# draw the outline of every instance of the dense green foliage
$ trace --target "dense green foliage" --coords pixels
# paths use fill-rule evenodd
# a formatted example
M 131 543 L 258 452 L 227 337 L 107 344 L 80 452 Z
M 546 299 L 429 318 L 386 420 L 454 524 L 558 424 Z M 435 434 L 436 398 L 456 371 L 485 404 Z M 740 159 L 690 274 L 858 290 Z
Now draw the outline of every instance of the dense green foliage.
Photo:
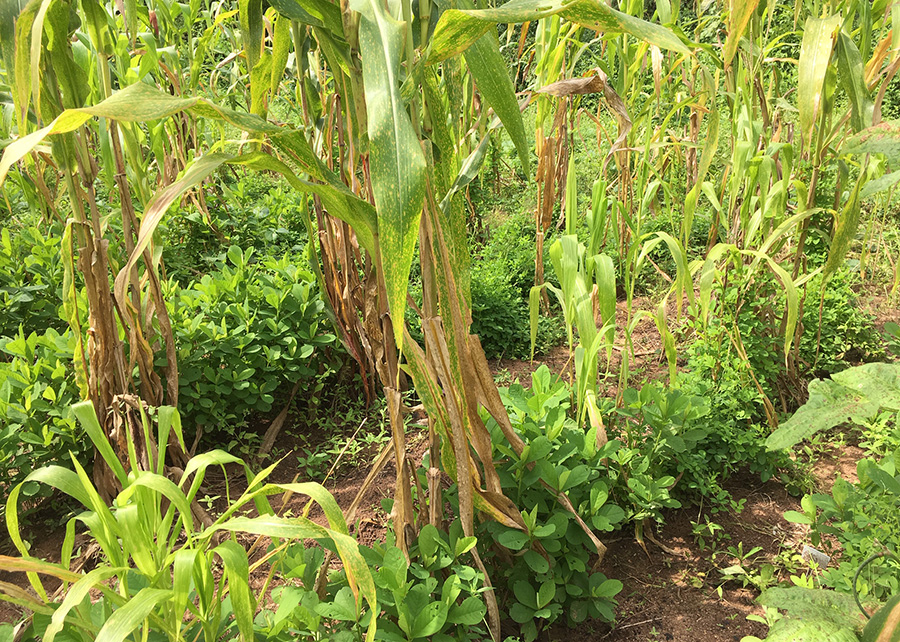
M 21 328 L 27 334 L 43 332 L 47 328 L 62 330 L 66 325 L 58 311 L 61 303 L 62 281 L 61 246 L 60 229 L 56 226 L 39 226 L 37 221 L 27 220 L 20 228 L 4 226 L 0 232 L 0 308 L 4 312 L 0 317 L 0 336 L 14 336 Z
M 86 465 L 90 449 L 75 421 L 70 406 L 81 397 L 75 383 L 72 363 L 75 352 L 75 339 L 69 331 L 61 334 L 49 327 L 44 333 L 26 335 L 23 330 L 13 336 L 0 338 L 0 448 L 0 475 L 4 481 L 4 497 L 11 487 L 23 481 L 28 474 L 50 463 L 71 466 L 71 455 Z M 36 483 L 29 483 L 22 490 L 27 497 L 41 491 Z
M 313 276 L 304 268 L 300 257 L 287 255 L 281 258 L 268 257 L 256 262 L 252 247 L 243 252 L 239 246 L 231 246 L 226 254 L 228 261 L 217 264 L 215 269 L 183 289 L 172 283 L 166 297 L 171 303 L 170 315 L 178 351 L 180 409 L 186 421 L 211 431 L 218 442 L 232 448 L 231 437 L 236 426 L 252 412 L 265 413 L 272 410 L 277 389 L 333 371 L 336 357 L 330 353 L 336 346 L 336 337 L 328 331 L 323 315 L 324 306 L 315 288 Z

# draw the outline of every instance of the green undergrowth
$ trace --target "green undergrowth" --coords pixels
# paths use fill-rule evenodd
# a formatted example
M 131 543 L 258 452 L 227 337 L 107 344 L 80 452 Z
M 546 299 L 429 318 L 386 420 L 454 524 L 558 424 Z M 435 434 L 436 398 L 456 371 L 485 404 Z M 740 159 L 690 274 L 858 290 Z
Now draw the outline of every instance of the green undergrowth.
M 204 443 L 247 452 L 252 445 L 246 423 L 249 416 L 271 412 L 280 394 L 285 404 L 295 383 L 309 389 L 308 404 L 315 403 L 315 388 L 324 386 L 344 363 L 343 352 L 323 313 L 324 305 L 303 259 L 295 255 L 256 258 L 253 251 L 231 246 L 224 260 L 213 265 L 209 273 L 183 288 L 173 279 L 164 285 L 178 355 L 179 377 L 179 408 L 190 439 L 201 429 Z M 71 329 L 26 332 L 24 328 L 0 339 L 0 472 L 11 486 L 47 462 L 71 467 L 70 452 L 87 467 L 90 451 L 70 412 L 69 405 L 80 398 L 74 367 L 77 344 Z M 38 492 L 37 485 L 30 484 L 22 491 L 26 495 Z M 157 355 L 159 365 L 165 364 L 164 350 Z

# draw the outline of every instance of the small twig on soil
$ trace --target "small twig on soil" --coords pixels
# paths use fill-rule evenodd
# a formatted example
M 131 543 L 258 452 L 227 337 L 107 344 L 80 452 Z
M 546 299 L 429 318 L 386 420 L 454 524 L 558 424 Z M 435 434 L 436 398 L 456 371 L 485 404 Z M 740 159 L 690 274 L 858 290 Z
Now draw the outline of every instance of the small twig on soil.
M 266 432 L 261 445 L 257 453 L 257 459 L 260 460 L 267 455 L 273 446 L 286 420 L 292 403 L 295 396 L 298 391 L 301 382 L 299 379 L 294 386 L 287 403 L 284 408 L 274 420 Z
M 643 535 L 648 539 L 666 553 L 678 557 L 684 557 L 684 555 L 660 542 L 652 533 L 649 529 Z
M 332 474 L 334 472 L 350 444 L 354 442 L 358 433 L 366 422 L 369 417 L 364 417 L 362 421 L 352 436 L 347 442 L 333 463 L 327 474 L 322 481 L 323 486 Z
M 656 617 L 638 622 L 620 626 L 618 626 L 613 629 L 600 639 L 605 639 L 614 633 L 615 631 L 625 629 L 642 625 L 658 621 L 662 619 L 659 617 Z

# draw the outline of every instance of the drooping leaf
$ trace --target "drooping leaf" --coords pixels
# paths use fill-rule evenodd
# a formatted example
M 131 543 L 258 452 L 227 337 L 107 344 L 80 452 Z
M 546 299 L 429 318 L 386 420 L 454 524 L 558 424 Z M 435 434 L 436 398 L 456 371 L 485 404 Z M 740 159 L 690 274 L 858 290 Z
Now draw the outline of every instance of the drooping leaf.
M 350 585 L 355 594 L 359 591 L 374 609 L 376 605 L 375 586 L 370 570 L 360 553 L 356 541 L 349 535 L 323 527 L 305 518 L 283 518 L 267 515 L 254 518 L 238 517 L 230 519 L 214 527 L 214 530 L 224 530 L 232 532 L 242 532 L 273 537 L 303 539 L 310 538 L 333 541 L 339 555 L 344 563 Z
M 140 589 L 137 594 L 129 598 L 126 604 L 115 610 L 102 627 L 96 638 L 96 642 L 122 642 L 128 638 L 133 631 L 142 625 L 144 621 L 158 604 L 171 598 L 172 590 L 149 588 Z
M 766 446 L 769 451 L 789 448 L 819 431 L 826 430 L 845 422 L 861 424 L 870 419 L 881 409 L 900 410 L 900 364 L 871 363 L 850 368 L 832 376 L 831 380 L 814 380 L 809 385 L 809 399 L 793 416 L 770 435 L 766 441 Z
M 222 559 L 235 618 L 242 638 L 248 641 L 254 639 L 253 629 L 254 631 L 253 621 L 256 605 L 249 584 L 249 563 L 246 550 L 234 540 L 226 540 L 212 551 Z
M 860 199 L 860 189 L 865 180 L 864 171 L 858 179 L 854 188 L 849 197 L 847 202 L 838 214 L 823 276 L 826 279 L 836 272 L 841 266 L 850 247 L 851 242 L 855 236 L 858 228 L 861 214 Z
M 855 132 L 859 132 L 871 126 L 873 121 L 874 105 L 866 85 L 864 64 L 860 52 L 851 38 L 841 30 L 838 37 L 836 50 L 839 74 L 843 88 L 850 100 L 851 110 L 851 126 Z
M 471 44 L 464 54 L 466 64 L 470 71 L 482 96 L 502 122 L 516 147 L 523 170 L 526 175 L 530 175 L 530 150 L 518 102 L 515 97 L 515 91 L 506 64 L 499 51 L 496 34 L 487 33 Z
M 263 45 L 263 5 L 262 0 L 239 0 L 238 5 L 241 30 L 241 37 L 248 71 L 252 71 L 259 61 L 261 56 Z
M 729 29 L 723 52 L 723 61 L 726 67 L 730 65 L 733 58 L 737 51 L 741 37 L 742 38 L 752 16 L 759 4 L 759 0 L 730 0 L 729 5 L 730 9 L 729 14 Z
M 202 98 L 180 98 L 169 95 L 143 83 L 137 83 L 115 93 L 95 106 L 66 110 L 47 126 L 15 141 L 6 147 L 0 162 L 0 184 L 2 184 L 11 166 L 20 160 L 51 134 L 67 133 L 75 130 L 94 116 L 127 122 L 144 122 L 162 119 L 182 111 L 188 111 L 200 116 L 220 119 L 244 130 L 263 134 L 267 133 L 276 134 L 282 131 L 278 126 L 270 124 L 256 116 L 220 107 Z
M 626 33 L 664 49 L 689 54 L 690 50 L 673 32 L 666 28 L 617 11 L 601 0 L 549 0 L 514 0 L 493 9 L 465 10 L 451 9 L 443 13 L 435 29 L 428 58 L 429 63 L 437 63 L 464 51 L 494 25 L 502 23 L 522 23 L 536 20 L 557 14 L 569 21 L 599 32 Z
M 900 182 L 900 170 L 888 173 L 876 179 L 867 182 L 865 186 L 860 193 L 860 198 L 864 199 L 886 190 L 890 189 Z
M 67 589 L 65 598 L 54 612 L 50 624 L 45 631 L 43 637 L 44 642 L 53 642 L 57 634 L 63 630 L 68 614 L 82 602 L 92 589 L 121 572 L 127 572 L 126 568 L 115 568 L 107 566 L 101 566 L 82 576 Z
M 213 171 L 230 158 L 227 154 L 215 153 L 206 155 L 198 159 L 187 168 L 181 178 L 164 189 L 149 203 L 141 223 L 136 244 L 126 264 L 120 271 L 115 280 L 115 294 L 118 301 L 123 302 L 127 300 L 126 289 L 131 271 L 141 257 L 153 238 L 155 231 L 172 202 L 187 191 L 207 178 Z
M 99 422 L 92 401 L 82 401 L 72 406 L 72 410 L 83 428 L 109 467 L 116 476 L 120 483 L 125 483 L 127 476 L 125 469 L 114 452 L 107 436 Z

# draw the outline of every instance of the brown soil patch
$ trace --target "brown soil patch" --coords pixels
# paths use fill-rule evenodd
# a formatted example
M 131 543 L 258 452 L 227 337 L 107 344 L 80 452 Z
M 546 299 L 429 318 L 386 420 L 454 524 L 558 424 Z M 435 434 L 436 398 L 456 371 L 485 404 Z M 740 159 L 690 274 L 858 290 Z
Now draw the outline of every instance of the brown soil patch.
M 756 569 L 763 563 L 774 563 L 783 548 L 799 551 L 804 533 L 796 526 L 785 521 L 781 515 L 787 510 L 797 510 L 798 499 L 791 496 L 776 482 L 761 483 L 753 475 L 744 475 L 732 480 L 728 485 L 736 500 L 747 500 L 741 513 L 705 514 L 690 508 L 670 512 L 655 538 L 672 552 L 666 553 L 647 539 L 646 552 L 626 530 L 606 541 L 609 547 L 602 572 L 623 582 L 624 587 L 618 598 L 617 621 L 614 626 L 598 623 L 585 623 L 573 629 L 554 627 L 549 639 L 570 642 L 647 642 L 659 640 L 678 642 L 737 642 L 745 635 L 765 636 L 766 626 L 745 619 L 747 615 L 764 613 L 754 602 L 759 592 L 751 586 L 744 587 L 737 581 L 726 582 L 721 570 L 738 563 L 726 550 L 742 542 L 745 553 L 758 545 L 763 548 L 744 565 Z M 701 550 L 692 532 L 692 522 L 707 518 L 722 526 L 730 539 L 724 538 L 711 549 Z M 787 579 L 782 569 L 775 577 Z
M 854 445 L 846 445 L 841 448 L 822 455 L 813 468 L 812 474 L 821 493 L 830 493 L 838 476 L 849 482 L 858 483 L 857 468 L 857 463 L 866 456 L 866 451 Z
M 873 315 L 875 328 L 879 332 L 883 332 L 885 322 L 892 322 L 900 324 L 900 307 L 891 304 L 883 289 L 872 285 L 866 285 L 859 294 L 858 304 L 861 309 Z

